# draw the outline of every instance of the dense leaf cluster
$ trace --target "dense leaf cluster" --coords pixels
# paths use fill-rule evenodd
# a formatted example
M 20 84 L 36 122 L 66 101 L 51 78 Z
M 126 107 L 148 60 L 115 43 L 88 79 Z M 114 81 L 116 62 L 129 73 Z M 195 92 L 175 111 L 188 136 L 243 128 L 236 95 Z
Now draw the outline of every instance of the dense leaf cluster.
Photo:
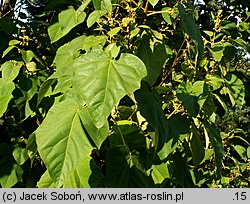
M 250 31 L 248 6 L 245 1 L 222 0 L 218 2 L 213 0 L 195 1 L 187 0 L 61 0 L 22 0 L 19 4 L 15 1 L 7 1 L 1 5 L 0 20 L 0 152 L 0 187 L 183 187 L 250 187 L 250 161 L 249 96 L 250 73 L 249 60 L 249 35 Z

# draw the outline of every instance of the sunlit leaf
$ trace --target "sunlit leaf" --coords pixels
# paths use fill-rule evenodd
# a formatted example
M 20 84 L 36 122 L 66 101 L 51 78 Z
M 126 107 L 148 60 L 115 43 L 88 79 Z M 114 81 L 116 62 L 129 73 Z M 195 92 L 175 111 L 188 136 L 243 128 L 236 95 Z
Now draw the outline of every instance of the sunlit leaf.
M 246 161 L 248 157 L 247 156 L 247 151 L 243 146 L 239 145 L 237 145 L 233 146 L 233 147 L 240 156 L 242 160 L 243 159 L 245 161 Z
M 156 4 L 160 1 L 158 0 L 149 0 L 150 3 L 153 7 L 157 5 Z
M 72 83 L 73 87 L 78 95 L 86 101 L 89 111 L 97 127 L 101 127 L 105 122 L 113 107 L 113 106 L 117 104 L 121 98 L 128 94 L 133 92 L 140 87 L 140 81 L 146 74 L 146 70 L 145 66 L 141 60 L 135 56 L 131 54 L 121 54 L 120 58 L 117 60 L 111 58 L 110 55 L 105 52 L 89 52 L 80 57 L 74 64 L 74 74 Z
M 56 186 L 60 187 L 65 181 L 70 174 L 74 171 L 76 166 L 84 157 L 90 153 L 93 148 L 83 128 L 81 119 L 79 113 L 81 111 L 77 103 L 73 100 L 68 99 L 58 103 L 51 108 L 46 118 L 39 127 L 36 132 L 36 136 L 39 154 L 40 154 L 47 167 L 48 171 Z M 53 127 L 50 125 L 53 124 Z
M 165 179 L 170 178 L 171 178 L 168 168 L 168 164 L 166 163 L 162 163 L 157 165 L 152 165 L 151 169 L 150 169 L 152 177 L 152 178 L 156 184 L 161 184 Z
M 24 149 L 20 147 L 16 147 L 13 152 L 13 155 L 16 161 L 19 165 L 22 165 L 28 158 L 28 153 L 27 149 Z
M 66 35 L 70 30 L 84 21 L 86 17 L 86 13 L 82 10 L 84 8 L 80 7 L 79 6 L 78 10 L 75 10 L 73 7 L 69 7 L 67 10 L 61 11 L 59 15 L 58 16 L 59 22 L 56 23 L 50 26 L 48 29 L 49 36 L 51 40 L 51 43 L 53 43 L 57 41 L 62 37 Z
M 38 187 L 41 188 L 56 188 L 56 186 L 53 182 L 53 181 L 48 172 L 48 169 L 41 177 L 37 184 Z
M 106 11 L 96 10 L 95 10 L 88 16 L 87 21 L 87 26 L 90 27 L 96 22 L 100 19 L 100 17 L 104 15 L 105 13 L 106 15 Z
M 212 54 L 212 55 L 216 61 L 219 61 L 217 62 L 221 61 L 222 57 L 223 57 L 224 47 L 221 45 L 216 45 L 212 48 L 209 48 L 209 49 Z
M 21 64 L 17 64 L 17 62 L 15 61 L 6 61 L 0 68 L 0 70 L 2 74 L 2 78 L 0 78 L 0 105 L 0 117 L 3 115 L 7 108 L 10 101 L 13 97 L 12 92 L 13 92 L 15 88 L 15 84 L 11 81 L 13 80 L 17 77 L 18 73 L 19 73 Z
M 171 18 L 169 13 L 171 12 L 171 8 L 167 7 L 166 7 L 162 9 L 162 16 L 165 21 L 170 25 L 172 25 L 172 23 Z

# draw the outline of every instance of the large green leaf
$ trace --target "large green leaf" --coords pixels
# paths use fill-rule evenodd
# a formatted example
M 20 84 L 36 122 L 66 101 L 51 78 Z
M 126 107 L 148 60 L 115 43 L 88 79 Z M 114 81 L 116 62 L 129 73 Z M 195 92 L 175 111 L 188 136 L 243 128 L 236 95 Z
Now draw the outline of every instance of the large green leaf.
M 53 95 L 60 93 L 65 93 L 68 89 L 68 88 L 72 86 L 72 82 L 71 81 L 73 72 L 72 67 L 74 63 L 76 58 L 79 57 L 80 52 L 78 51 L 82 49 L 88 51 L 92 49 L 102 48 L 105 43 L 107 39 L 106 36 L 87 36 L 83 35 L 74 39 L 70 42 L 65 44 L 58 49 L 53 63 L 56 67 L 56 72 L 45 81 L 40 88 L 38 96 L 38 105 L 43 98 L 43 97 Z
M 81 7 L 81 5 L 76 11 L 73 7 L 69 7 L 67 10 L 61 11 L 58 17 L 59 22 L 56 23 L 50 26 L 48 29 L 49 36 L 51 40 L 51 43 L 53 43 L 57 41 L 62 37 L 66 35 L 70 30 L 84 21 L 86 17 L 86 13 L 84 12 L 85 6 Z
M 76 102 L 72 99 L 67 99 L 54 105 L 50 110 L 48 114 L 42 123 L 37 130 L 36 134 L 38 149 L 39 153 L 45 164 L 51 177 L 58 188 L 63 184 L 70 174 L 74 171 L 76 167 L 82 160 L 86 155 L 90 153 L 93 148 L 83 128 L 82 123 L 80 116 L 81 109 Z
M 77 59 L 73 67 L 74 71 L 72 85 L 78 95 L 85 101 L 91 115 L 97 127 L 102 127 L 106 120 L 112 109 L 119 101 L 123 97 L 128 94 L 133 92 L 140 87 L 140 81 L 146 74 L 146 67 L 140 59 L 134 55 L 130 54 L 122 54 L 118 60 L 112 59 L 110 55 L 103 51 L 98 52 L 89 52 L 83 55 Z
M 81 118 L 81 120 L 84 126 L 87 131 L 87 132 L 90 136 L 90 138 L 89 138 L 97 148 L 101 148 L 100 147 L 102 143 L 106 138 L 108 135 L 109 128 L 108 121 L 105 121 L 103 125 L 102 126 L 97 128 L 95 125 L 95 122 L 90 113 L 88 109 L 86 108 L 83 109 L 83 110 L 79 112 L 79 114 Z
M 180 13 L 181 18 L 181 22 L 183 26 L 184 31 L 186 32 L 195 43 L 196 49 L 197 47 L 196 62 L 196 68 L 198 68 L 202 59 L 204 50 L 204 45 L 199 27 L 197 26 L 193 17 L 191 14 L 187 14 L 183 5 L 184 4 L 179 3 L 178 5 L 178 9 Z
M 81 162 L 79 163 L 75 169 L 69 176 L 66 180 L 63 187 L 66 188 L 87 188 L 91 187 L 93 188 L 102 187 L 103 185 L 103 176 L 101 172 L 99 167 L 98 167 L 93 159 L 89 156 L 83 158 Z
M 57 51 L 56 56 L 54 60 L 54 64 L 55 64 L 57 68 L 56 70 L 57 72 L 60 71 L 64 73 L 68 70 L 70 70 L 70 68 L 72 65 L 74 61 L 73 60 L 78 57 L 79 54 L 77 54 L 79 50 L 83 48 L 84 43 L 84 39 L 87 37 L 84 35 L 82 35 L 78 37 L 60 47 Z

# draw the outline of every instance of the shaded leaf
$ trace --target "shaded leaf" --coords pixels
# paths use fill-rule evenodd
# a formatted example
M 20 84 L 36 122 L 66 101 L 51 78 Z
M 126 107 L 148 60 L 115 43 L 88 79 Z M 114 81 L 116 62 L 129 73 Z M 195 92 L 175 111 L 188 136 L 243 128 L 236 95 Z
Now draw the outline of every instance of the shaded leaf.
M 203 160 L 205 156 L 205 149 L 203 147 L 201 139 L 201 136 L 199 132 L 193 124 L 192 126 L 192 130 L 190 142 L 192 155 L 193 161 L 195 166 L 197 167 Z
M 3 189 L 4 188 L 9 188 L 14 186 L 17 182 L 22 181 L 23 170 L 22 169 L 19 165 L 15 164 L 11 161 L 8 159 L 3 159 L 1 160 L 0 161 L 0 183 Z
M 236 47 L 231 44 L 232 43 L 226 42 L 224 44 L 224 50 L 223 55 L 226 59 L 230 61 L 234 59 L 235 56 L 237 51 Z
M 215 156 L 216 170 L 219 175 L 221 171 L 223 157 L 224 155 L 224 151 L 222 141 L 222 139 L 219 131 L 215 125 L 216 124 L 212 124 L 205 120 L 204 121 L 204 126 L 206 130 L 215 153 Z
M 75 169 L 69 176 L 66 180 L 63 186 L 65 188 L 88 188 L 92 187 L 95 188 L 102 187 L 103 183 L 103 176 L 101 172 L 99 167 L 98 167 L 93 159 L 89 156 L 85 157 L 84 157 L 81 162 L 77 165 Z
M 134 123 L 130 121 L 125 120 L 123 121 L 117 121 L 117 122 L 112 128 L 112 129 L 114 132 L 114 134 L 110 135 L 109 140 L 110 138 L 110 148 L 114 148 L 121 145 L 124 145 L 124 141 L 128 147 L 131 147 L 131 149 L 135 149 L 146 148 L 146 139 L 144 135 L 144 134 L 141 133 L 139 127 Z
M 37 154 L 37 149 L 36 138 L 35 133 L 32 133 L 29 137 L 27 143 L 26 148 L 28 152 L 28 156 L 29 156 L 31 162 L 31 166 L 32 166 L 34 161 Z
M 194 19 L 192 15 L 186 13 L 185 9 L 183 5 L 184 4 L 179 3 L 178 5 L 178 9 L 180 13 L 181 17 L 181 22 L 183 26 L 184 31 L 186 32 L 195 43 L 197 51 L 196 58 L 196 68 L 199 67 L 201 61 L 203 56 L 204 49 L 204 45 L 200 31 L 199 27 L 196 25 Z
M 128 187 L 129 177 L 129 171 L 130 167 L 129 162 L 129 149 L 125 146 L 120 146 L 110 150 L 107 156 L 107 163 L 106 170 L 107 174 L 105 178 L 105 185 L 108 187 L 120 187 L 118 188 Z
M 107 187 L 111 187 L 115 188 L 116 187 L 122 188 L 134 186 L 133 187 L 150 187 L 154 186 L 152 180 L 148 177 L 139 160 L 138 155 L 134 154 L 130 152 L 127 146 L 122 145 L 115 148 L 109 150 L 107 157 L 106 175 L 105 180 L 105 184 Z
M 192 84 L 189 82 L 179 85 L 179 86 L 177 90 L 177 96 L 180 101 L 181 101 L 185 108 L 191 115 L 193 117 L 197 116 L 197 115 L 202 108 L 206 100 L 209 95 L 209 91 L 208 86 L 205 82 L 206 81 L 197 81 L 193 84 Z
M 154 144 L 156 149 L 160 149 L 163 147 L 165 140 L 166 142 L 169 138 L 169 133 L 168 124 L 165 118 L 165 116 L 161 107 L 161 103 L 159 97 L 156 92 L 152 91 L 149 84 L 147 82 L 143 81 L 141 83 L 141 88 L 135 92 L 135 98 L 138 103 L 139 109 L 141 114 L 154 129 L 154 131 L 158 132 L 160 134 L 156 134 L 156 136 L 154 139 Z
M 240 107 L 245 104 L 245 88 L 243 83 L 236 75 L 232 74 L 227 74 L 227 76 L 225 78 L 225 82 L 226 82 L 229 89 L 235 101 Z
M 183 158 L 180 152 L 176 152 L 173 156 L 173 161 L 172 165 L 169 165 L 169 170 L 171 177 L 171 181 L 181 186 L 181 187 L 190 188 L 194 187 L 194 184 L 189 170 L 186 164 L 185 158 Z
M 150 40 L 151 40 L 149 35 L 143 35 L 143 37 L 141 38 L 137 52 L 137 56 L 143 61 L 146 66 L 147 70 L 147 76 L 143 79 L 146 81 L 151 85 L 155 83 L 161 72 L 161 70 L 165 62 L 170 56 L 166 51 L 165 45 L 159 42 L 152 43 L 152 45 L 150 45 Z

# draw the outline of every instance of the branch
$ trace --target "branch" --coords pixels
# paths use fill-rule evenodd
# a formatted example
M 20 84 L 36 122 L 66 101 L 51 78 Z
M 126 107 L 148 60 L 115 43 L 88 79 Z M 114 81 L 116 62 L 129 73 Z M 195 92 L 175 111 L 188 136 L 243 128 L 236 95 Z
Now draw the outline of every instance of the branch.
M 10 13 L 14 13 L 14 8 L 16 4 L 17 0 L 6 0 L 4 4 L 2 6 L 1 4 L 0 13 L 0 17 L 2 17 L 5 15 L 3 14 Z

